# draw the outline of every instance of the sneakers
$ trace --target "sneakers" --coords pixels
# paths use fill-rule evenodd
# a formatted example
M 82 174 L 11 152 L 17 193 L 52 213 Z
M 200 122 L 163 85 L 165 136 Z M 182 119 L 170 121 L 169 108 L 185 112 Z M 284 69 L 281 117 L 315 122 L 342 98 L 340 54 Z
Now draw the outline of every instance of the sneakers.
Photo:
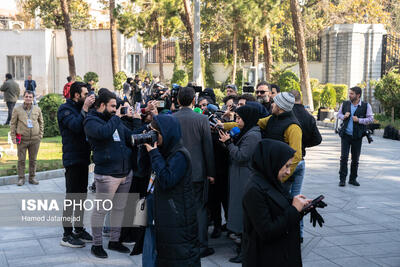
M 90 243 L 93 242 L 93 237 L 84 229 L 80 231 L 75 231 L 74 236 L 75 234 L 75 237 L 80 239 L 81 240 L 86 243 Z
M 93 245 L 91 248 L 91 254 L 98 258 L 108 258 L 108 255 L 105 250 L 104 250 L 102 245 L 96 246 Z
M 81 248 L 85 246 L 85 243 L 79 239 L 75 237 L 72 235 L 66 235 L 68 236 L 64 236 L 61 241 L 60 244 L 62 246 L 74 248 Z
M 349 180 L 349 184 L 351 184 L 355 186 L 360 186 L 360 185 L 355 179 L 353 180 Z
M 130 249 L 126 247 L 119 242 L 118 241 L 114 242 L 115 241 L 109 241 L 108 248 L 108 249 L 120 252 L 121 253 L 130 253 Z

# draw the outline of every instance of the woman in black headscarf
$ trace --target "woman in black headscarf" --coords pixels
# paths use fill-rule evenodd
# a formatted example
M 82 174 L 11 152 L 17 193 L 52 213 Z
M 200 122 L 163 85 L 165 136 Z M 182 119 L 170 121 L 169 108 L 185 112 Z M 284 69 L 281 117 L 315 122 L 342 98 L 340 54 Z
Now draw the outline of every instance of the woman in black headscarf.
M 259 117 L 259 111 L 252 107 L 245 105 L 236 110 L 237 117 L 236 120 L 240 129 L 240 133 L 234 137 L 233 143 L 229 134 L 220 131 L 220 141 L 224 142 L 228 149 L 230 158 L 229 177 L 229 190 L 228 215 L 227 228 L 237 235 L 236 241 L 239 243 L 242 241 L 240 237 L 243 231 L 243 219 L 242 198 L 251 173 L 250 166 L 251 159 L 258 142 L 261 140 L 261 135 L 260 130 L 257 124 Z M 241 253 L 234 258 L 229 261 L 238 263 L 241 262 Z
M 243 198 L 244 227 L 243 242 L 243 266 L 302 266 L 300 243 L 299 224 L 301 217 L 300 211 L 311 201 L 307 199 L 302 195 L 295 196 L 292 200 L 289 193 L 284 190 L 281 180 L 290 173 L 290 167 L 295 151 L 285 143 L 269 139 L 265 139 L 259 142 L 252 159 L 252 173 Z

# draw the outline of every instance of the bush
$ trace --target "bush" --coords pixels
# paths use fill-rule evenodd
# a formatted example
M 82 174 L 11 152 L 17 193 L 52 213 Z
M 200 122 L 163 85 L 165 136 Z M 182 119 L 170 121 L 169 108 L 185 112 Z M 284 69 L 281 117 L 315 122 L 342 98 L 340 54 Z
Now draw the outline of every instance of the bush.
M 75 81 L 82 82 L 83 82 L 83 80 L 81 76 L 77 75 L 75 77 Z
M 321 99 L 321 92 L 317 90 L 315 91 L 313 91 L 312 94 L 313 98 L 314 110 L 316 110 L 320 107 Z
M 374 95 L 376 99 L 378 99 L 382 104 L 386 114 L 391 114 L 391 119 L 393 123 L 395 119 L 400 117 L 400 74 L 395 71 L 397 70 L 392 70 L 376 83 Z
M 43 117 L 44 123 L 44 137 L 52 137 L 60 135 L 57 118 L 57 112 L 60 105 L 64 103 L 64 100 L 60 95 L 56 94 L 48 94 L 41 98 L 40 102 L 38 104 L 41 109 Z
M 214 89 L 214 92 L 216 97 L 216 101 L 218 105 L 221 105 L 223 103 L 223 99 L 225 96 L 223 92 L 219 89 Z
M 339 105 L 340 104 L 344 101 L 347 100 L 348 92 L 348 86 L 344 84 L 333 84 L 333 88 L 335 89 L 336 93 L 336 101 Z
M 87 72 L 84 76 L 84 82 L 87 83 L 92 80 L 96 83 L 95 84 L 99 81 L 99 77 L 97 73 L 93 72 Z
M 321 95 L 321 105 L 326 108 L 331 108 L 331 109 L 336 107 L 336 92 L 332 84 L 326 84 Z
M 175 83 L 181 86 L 186 86 L 188 82 L 188 77 L 187 73 L 183 70 L 177 70 L 175 71 L 174 72 L 171 81 L 171 83 Z
M 123 86 L 123 85 L 127 79 L 127 75 L 123 71 L 119 71 L 114 77 L 113 85 L 115 90 L 118 91 L 122 90 Z
M 287 92 L 292 90 L 296 90 L 301 92 L 300 86 L 299 79 L 295 73 L 289 70 L 284 71 L 282 74 L 279 78 L 277 84 L 280 87 L 281 91 L 285 91 Z

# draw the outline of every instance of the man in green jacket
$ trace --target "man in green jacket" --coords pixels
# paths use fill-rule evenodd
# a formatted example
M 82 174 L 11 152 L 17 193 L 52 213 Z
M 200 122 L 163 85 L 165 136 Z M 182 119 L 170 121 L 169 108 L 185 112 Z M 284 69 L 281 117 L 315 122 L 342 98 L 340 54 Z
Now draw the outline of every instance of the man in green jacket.
M 0 91 L 4 92 L 4 101 L 6 102 L 8 109 L 8 116 L 5 125 L 8 125 L 10 122 L 13 110 L 16 103 L 20 95 L 20 89 L 18 84 L 12 79 L 12 75 L 9 73 L 6 74 L 6 79 L 2 86 L 0 87 Z

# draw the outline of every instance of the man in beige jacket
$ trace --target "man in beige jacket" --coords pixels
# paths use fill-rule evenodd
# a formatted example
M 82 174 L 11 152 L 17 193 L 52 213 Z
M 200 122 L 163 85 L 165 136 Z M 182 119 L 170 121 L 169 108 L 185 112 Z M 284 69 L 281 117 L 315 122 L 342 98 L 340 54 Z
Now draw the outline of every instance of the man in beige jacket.
M 10 127 L 11 137 L 14 144 L 17 144 L 18 156 L 18 186 L 22 186 L 25 182 L 25 172 L 26 150 L 28 150 L 29 156 L 29 183 L 37 185 L 39 182 L 35 179 L 36 165 L 36 159 L 42 137 L 43 139 L 44 125 L 41 109 L 37 105 L 33 105 L 34 92 L 30 91 L 25 91 L 23 97 L 24 97 L 24 101 L 23 105 L 17 107 L 13 110 Z

